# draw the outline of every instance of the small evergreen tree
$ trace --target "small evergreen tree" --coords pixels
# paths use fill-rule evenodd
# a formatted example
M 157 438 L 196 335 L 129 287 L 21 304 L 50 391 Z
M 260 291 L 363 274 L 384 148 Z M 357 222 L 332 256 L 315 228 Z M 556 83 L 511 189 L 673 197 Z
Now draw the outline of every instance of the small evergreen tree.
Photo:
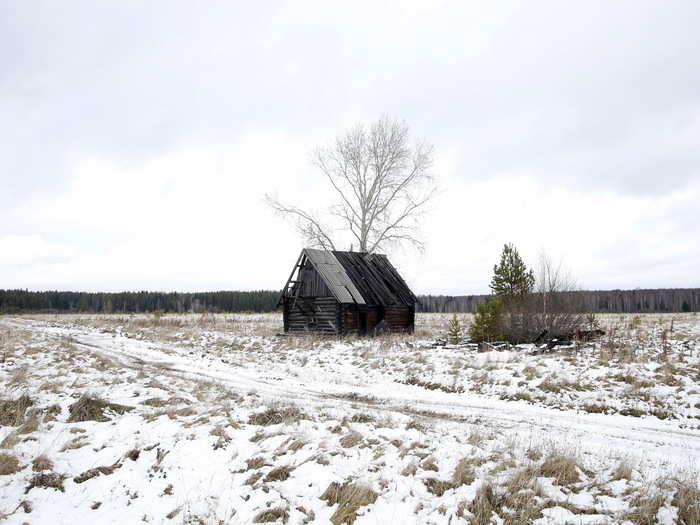
M 461 326 L 458 318 L 456 312 L 448 323 L 448 339 L 451 344 L 459 344 L 462 339 Z
M 533 290 L 535 283 L 535 277 L 532 270 L 528 270 L 525 264 L 514 245 L 509 243 L 504 245 L 499 264 L 494 266 L 494 274 L 489 285 L 494 294 L 506 297 L 522 297 L 529 293 Z
M 478 342 L 499 340 L 503 339 L 500 329 L 501 317 L 503 310 L 503 300 L 498 296 L 493 296 L 488 299 L 477 306 L 475 317 L 469 331 L 470 338 L 472 342 Z

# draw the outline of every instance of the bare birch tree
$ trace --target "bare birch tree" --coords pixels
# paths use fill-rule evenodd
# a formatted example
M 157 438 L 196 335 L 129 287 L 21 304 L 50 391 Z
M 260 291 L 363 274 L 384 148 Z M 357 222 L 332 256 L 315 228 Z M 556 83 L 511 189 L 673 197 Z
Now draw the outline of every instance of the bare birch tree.
M 537 282 L 534 297 L 539 298 L 539 329 L 545 330 L 552 336 L 558 336 L 575 333 L 583 324 L 585 306 L 576 281 L 561 262 L 555 263 L 547 253 L 543 251 L 540 254 L 537 272 Z
M 322 219 L 319 215 L 266 195 L 266 201 L 278 214 L 293 221 L 298 231 L 310 247 L 336 250 L 339 243 L 337 235 L 342 231 L 349 232 L 352 244 L 361 252 L 374 252 L 393 244 L 406 242 L 422 250 L 423 244 L 419 236 L 419 219 L 426 205 L 436 192 L 431 171 L 433 164 L 433 147 L 425 142 L 409 143 L 409 127 L 404 122 L 382 117 L 367 128 L 360 124 L 337 138 L 332 146 L 319 148 L 314 151 L 313 161 L 329 183 L 334 197 L 334 203 L 327 209 L 330 219 Z

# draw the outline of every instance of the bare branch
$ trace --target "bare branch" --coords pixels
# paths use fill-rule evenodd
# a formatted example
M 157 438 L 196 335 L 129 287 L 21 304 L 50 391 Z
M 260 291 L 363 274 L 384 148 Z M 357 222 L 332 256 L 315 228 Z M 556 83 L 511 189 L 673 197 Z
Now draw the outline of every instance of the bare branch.
M 331 240 L 343 231 L 349 232 L 350 237 L 358 242 L 360 251 L 374 252 L 391 244 L 407 242 L 419 248 L 423 246 L 418 237 L 418 221 L 424 206 L 435 194 L 431 171 L 433 163 L 433 147 L 421 141 L 412 146 L 409 143 L 409 129 L 405 123 L 383 116 L 368 128 L 358 125 L 336 139 L 332 146 L 315 149 L 312 160 L 329 182 L 337 199 L 327 210 L 331 218 L 335 218 L 335 229 L 327 228 L 318 217 L 297 207 L 283 205 L 271 198 L 267 201 L 279 214 L 292 218 L 303 237 L 318 246 L 333 246 Z
M 291 217 L 294 221 L 298 231 L 311 247 L 316 247 L 328 250 L 334 250 L 336 249 L 330 237 L 326 232 L 319 219 L 297 207 L 285 205 L 268 194 L 265 194 L 265 202 L 281 216 Z

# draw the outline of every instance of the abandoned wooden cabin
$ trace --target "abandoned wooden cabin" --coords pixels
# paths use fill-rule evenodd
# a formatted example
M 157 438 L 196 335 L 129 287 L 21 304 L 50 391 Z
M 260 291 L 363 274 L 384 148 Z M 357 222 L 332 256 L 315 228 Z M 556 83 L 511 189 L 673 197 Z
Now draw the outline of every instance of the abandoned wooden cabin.
M 414 327 L 416 297 L 385 255 L 350 252 L 303 249 L 282 292 L 278 305 L 283 307 L 284 331 L 292 333 L 315 333 L 340 335 L 351 334 L 375 334 L 383 332 L 412 332 Z

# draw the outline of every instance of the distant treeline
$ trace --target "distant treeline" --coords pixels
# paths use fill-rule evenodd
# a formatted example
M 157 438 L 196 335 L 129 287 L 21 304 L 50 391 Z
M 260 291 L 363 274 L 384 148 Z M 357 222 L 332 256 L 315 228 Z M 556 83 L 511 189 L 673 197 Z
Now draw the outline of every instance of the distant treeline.
M 118 312 L 127 313 L 150 312 L 241 312 L 245 311 L 260 312 L 274 311 L 281 292 L 268 290 L 252 291 L 225 291 L 194 293 L 138 292 L 103 293 L 52 291 L 35 292 L 24 290 L 0 290 L 0 312 L 5 313 L 34 312 L 80 312 L 107 313 Z
M 122 292 L 118 293 L 53 291 L 35 292 L 24 290 L 0 290 L 0 313 L 43 312 L 81 312 L 96 313 L 183 312 L 266 312 L 275 311 L 280 292 L 267 290 L 253 291 L 225 291 L 194 293 L 160 292 Z M 574 292 L 580 295 L 584 310 L 588 312 L 633 313 L 676 312 L 700 312 L 700 288 L 687 289 L 664 289 L 589 291 Z M 486 299 L 488 295 L 449 296 L 441 295 L 424 295 L 418 297 L 420 302 L 416 310 L 420 312 L 474 312 L 478 304 Z
M 587 291 L 573 292 L 579 295 L 583 310 L 587 312 L 610 313 L 645 313 L 678 312 L 695 312 L 700 311 L 700 288 L 686 288 L 684 289 L 652 289 Z M 427 312 L 474 312 L 477 306 L 489 296 L 485 295 L 455 296 L 434 295 L 419 296 L 420 303 L 416 311 Z

